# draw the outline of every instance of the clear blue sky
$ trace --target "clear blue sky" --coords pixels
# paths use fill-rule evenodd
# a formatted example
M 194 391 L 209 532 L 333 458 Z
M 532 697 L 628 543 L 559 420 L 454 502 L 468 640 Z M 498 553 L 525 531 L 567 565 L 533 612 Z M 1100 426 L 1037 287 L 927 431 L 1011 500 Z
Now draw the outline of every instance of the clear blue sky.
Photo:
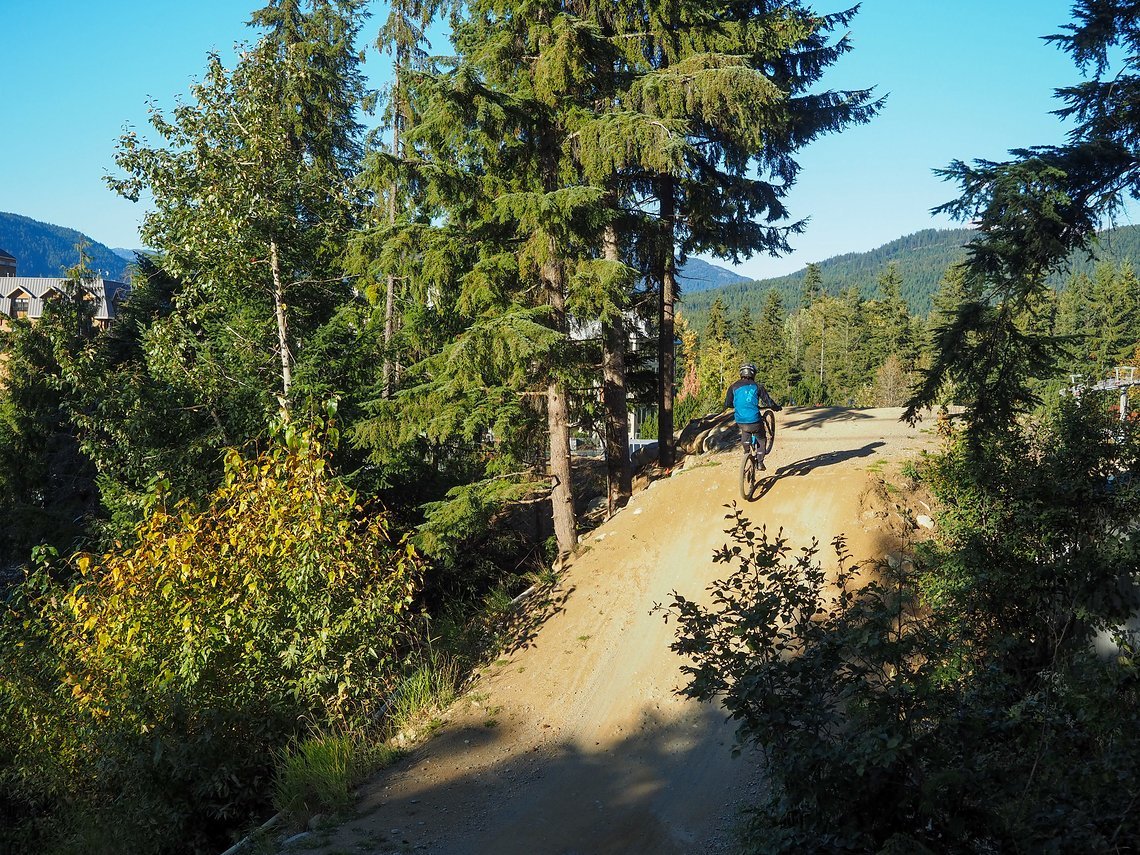
M 1068 57 L 1040 39 L 1069 20 L 1070 0 L 866 0 L 851 27 L 855 48 L 823 78 L 828 88 L 876 87 L 889 101 L 873 123 L 822 139 L 801 152 L 803 171 L 789 202 L 794 216 L 811 218 L 807 233 L 794 240 L 795 253 L 781 259 L 758 256 L 736 268 L 743 275 L 762 277 L 783 274 L 840 253 L 867 250 L 919 229 L 953 225 L 930 216 L 928 209 L 955 196 L 955 189 L 930 173 L 955 158 L 1001 158 L 1010 147 L 1061 142 L 1064 129 L 1053 115 L 1053 89 L 1078 79 Z M 203 71 L 208 50 L 231 54 L 233 43 L 251 35 L 244 23 L 259 0 L 153 0 L 149 2 L 0 0 L 5 25 L 4 68 L 0 88 L 4 125 L 0 143 L 0 210 L 74 228 L 111 247 L 135 247 L 144 206 L 120 199 L 104 186 L 101 176 L 114 169 L 113 151 L 123 127 L 133 126 L 145 134 L 148 100 L 168 108 Z M 385 7 L 377 4 L 363 35 L 370 42 Z M 387 64 L 372 51 L 368 67 L 378 72 Z M 815 8 L 826 12 L 842 5 L 818 1 Z

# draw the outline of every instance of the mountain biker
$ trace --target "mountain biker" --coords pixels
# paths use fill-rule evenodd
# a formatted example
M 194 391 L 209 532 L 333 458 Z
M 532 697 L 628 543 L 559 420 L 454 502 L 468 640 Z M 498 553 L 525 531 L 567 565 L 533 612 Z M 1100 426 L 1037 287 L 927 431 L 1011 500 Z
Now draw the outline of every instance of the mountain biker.
M 762 407 L 779 411 L 783 408 L 772 399 L 764 386 L 755 381 L 756 367 L 753 363 L 747 362 L 740 366 L 740 379 L 731 385 L 727 391 L 724 406 L 726 410 L 732 407 L 736 423 L 740 430 L 744 453 L 750 453 L 752 436 L 757 435 L 758 459 L 758 469 L 766 470 L 764 463 L 765 433 L 764 423 L 760 413 Z

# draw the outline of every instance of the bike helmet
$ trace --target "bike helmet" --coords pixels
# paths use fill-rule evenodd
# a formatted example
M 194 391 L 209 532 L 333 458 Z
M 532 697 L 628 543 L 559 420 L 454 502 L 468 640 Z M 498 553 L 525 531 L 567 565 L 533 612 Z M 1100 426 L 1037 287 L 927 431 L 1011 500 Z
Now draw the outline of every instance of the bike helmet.
M 741 365 L 740 370 L 740 374 L 742 378 L 753 378 L 756 374 L 756 366 L 752 363 L 748 362 Z

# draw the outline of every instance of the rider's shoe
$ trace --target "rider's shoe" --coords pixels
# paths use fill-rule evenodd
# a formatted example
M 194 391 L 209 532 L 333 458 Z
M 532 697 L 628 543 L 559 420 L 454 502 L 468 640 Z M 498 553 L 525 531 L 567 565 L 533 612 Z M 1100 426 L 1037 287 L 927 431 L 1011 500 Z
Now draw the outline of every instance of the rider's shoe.
M 758 469 L 761 471 L 768 471 L 764 461 L 764 457 L 760 457 L 758 463 Z

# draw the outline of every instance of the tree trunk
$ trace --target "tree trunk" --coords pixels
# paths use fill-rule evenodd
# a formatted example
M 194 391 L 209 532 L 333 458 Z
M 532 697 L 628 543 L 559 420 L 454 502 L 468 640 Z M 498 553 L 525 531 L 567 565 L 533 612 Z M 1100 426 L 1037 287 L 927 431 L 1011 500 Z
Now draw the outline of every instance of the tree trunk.
M 387 280 L 385 307 L 384 341 L 385 355 L 383 367 L 384 397 L 389 397 L 393 394 L 398 377 L 398 367 L 392 357 L 391 344 L 395 331 L 396 276 L 389 274 Z M 392 153 L 397 159 L 400 155 L 401 103 L 399 77 L 400 69 L 397 64 L 393 95 L 394 99 Z M 389 203 L 388 218 L 390 226 L 394 226 L 397 216 L 397 187 L 394 181 L 389 190 Z
M 292 357 L 289 345 L 287 314 L 277 241 L 270 240 L 270 262 L 273 281 L 273 295 L 278 336 L 282 379 L 282 392 L 279 403 L 282 414 L 288 418 L 288 398 L 292 382 Z
M 605 448 L 607 467 L 608 499 L 608 511 L 610 515 L 628 502 L 632 491 L 632 479 L 629 452 L 629 431 L 627 393 L 625 375 L 626 329 L 622 317 L 602 324 L 602 386 L 605 427 Z M 607 225 L 603 234 L 603 252 L 606 260 L 616 262 L 621 260 L 615 227 Z
M 576 520 L 573 496 L 569 433 L 569 405 L 563 382 L 552 374 L 546 391 L 548 421 L 552 516 L 560 556 L 572 553 L 577 545 Z M 542 277 L 547 293 L 547 300 L 552 309 L 551 322 L 554 328 L 565 334 L 567 327 L 562 269 L 557 262 L 547 262 L 542 269 Z
M 663 176 L 658 182 L 660 213 L 664 238 L 658 261 L 658 278 L 661 288 L 658 319 L 659 324 L 658 361 L 660 374 L 658 392 L 658 462 L 661 467 L 671 467 L 675 461 L 675 451 L 673 417 L 674 379 L 674 342 L 675 338 L 674 317 L 674 305 L 676 294 L 674 244 L 675 225 L 674 180 L 671 176 Z
M 547 402 L 551 480 L 552 484 L 551 499 L 554 528 L 560 556 L 573 553 L 577 544 L 576 525 L 571 478 L 572 474 L 569 439 L 569 414 L 567 398 L 562 383 L 558 381 L 551 381 L 547 388 Z

